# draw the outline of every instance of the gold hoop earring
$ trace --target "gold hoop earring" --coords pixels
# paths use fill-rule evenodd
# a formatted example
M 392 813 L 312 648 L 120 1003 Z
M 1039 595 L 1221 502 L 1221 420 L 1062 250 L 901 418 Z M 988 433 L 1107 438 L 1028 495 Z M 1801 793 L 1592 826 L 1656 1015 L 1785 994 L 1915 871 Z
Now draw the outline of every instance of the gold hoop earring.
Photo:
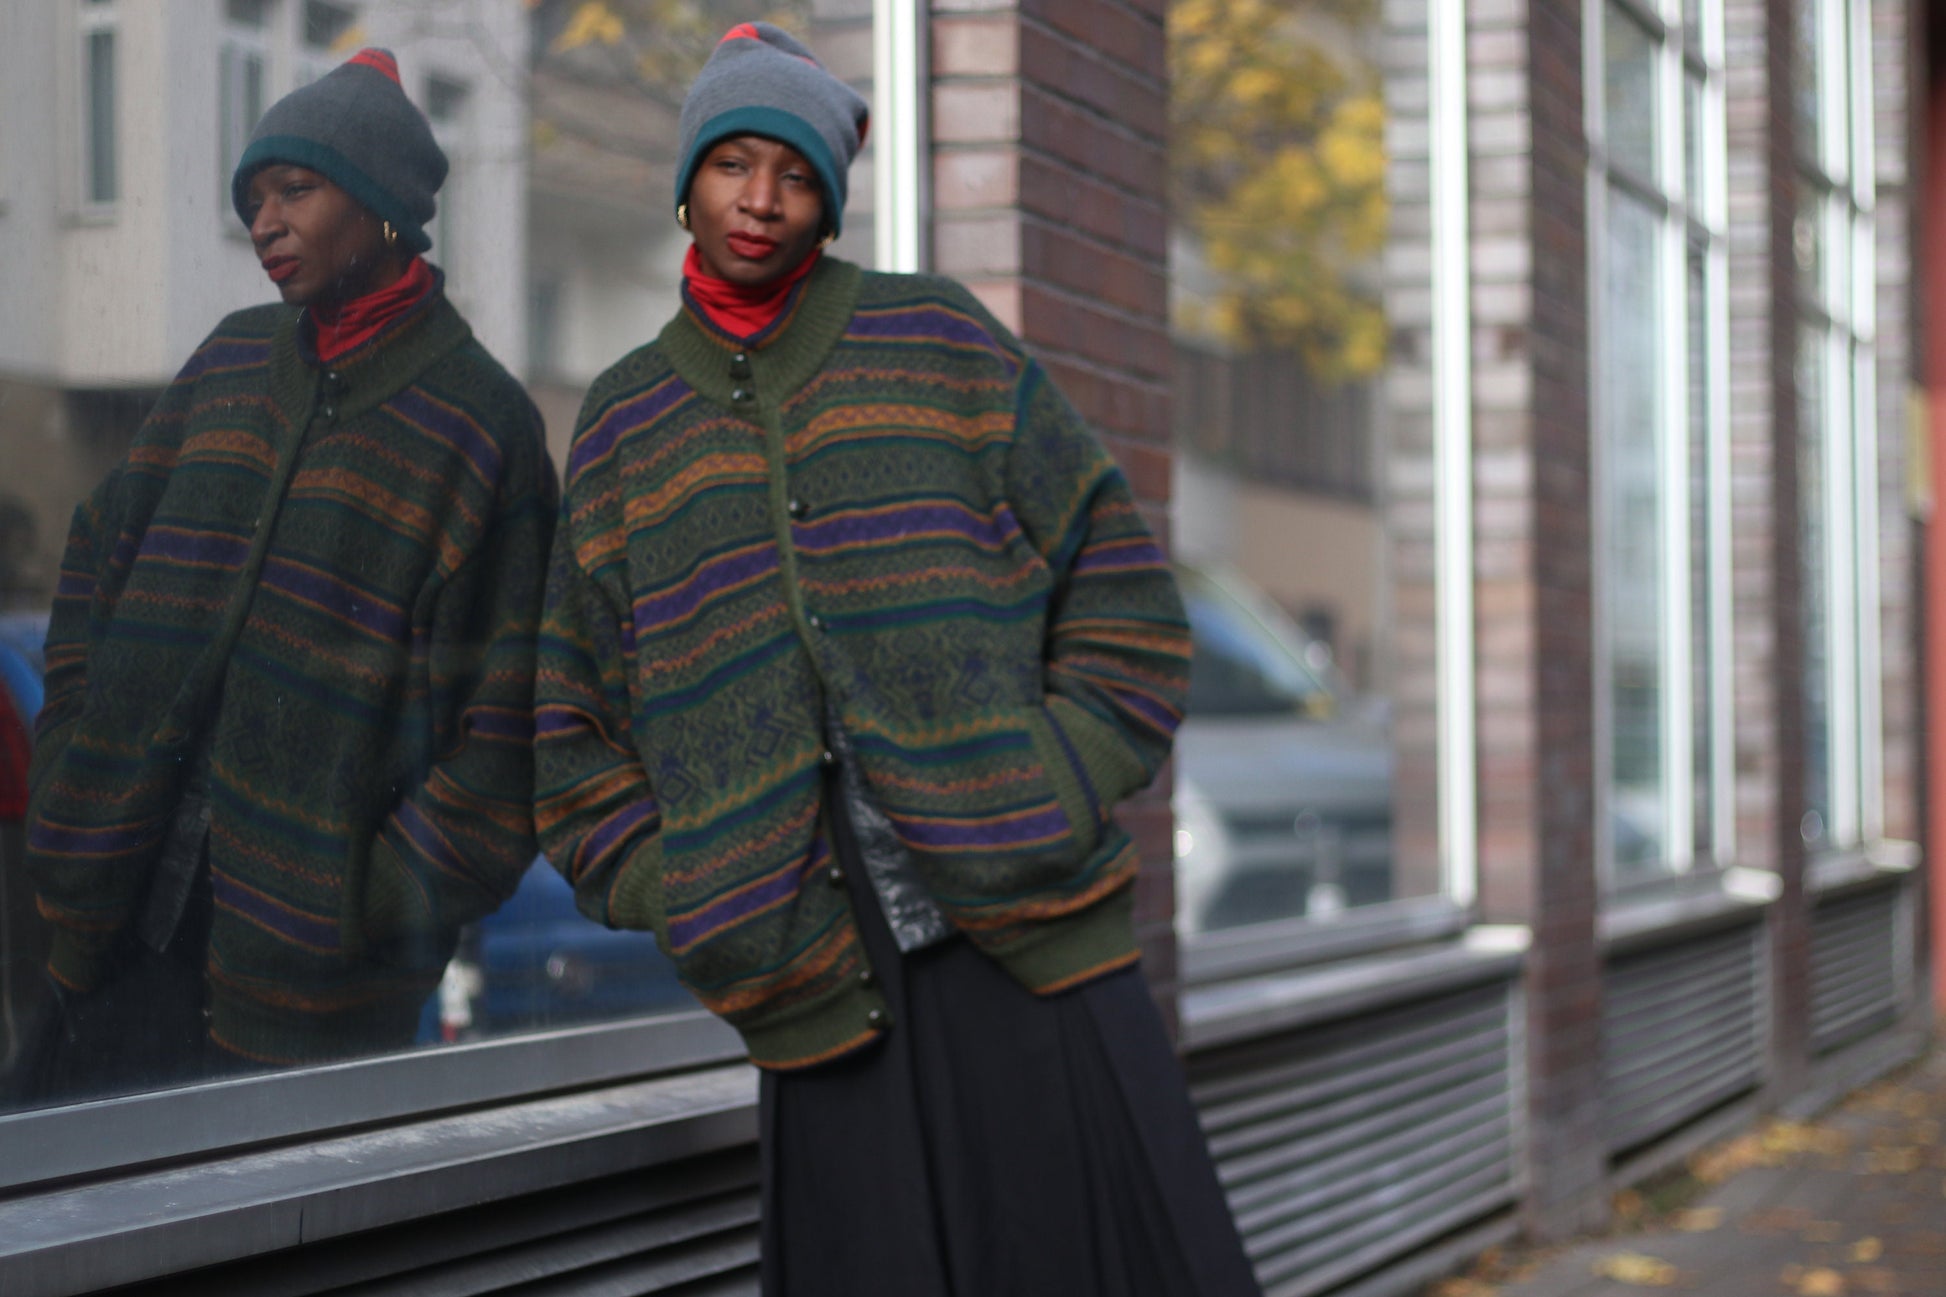
M 827 247 L 834 242 L 837 236 L 836 231 L 827 230 L 819 243 L 820 248 Z
M 690 229 L 690 214 L 686 203 L 681 203 L 676 210 L 676 219 L 679 226 L 686 231 Z
M 399 242 L 399 231 L 387 220 L 382 222 L 382 238 L 388 250 L 396 250 Z

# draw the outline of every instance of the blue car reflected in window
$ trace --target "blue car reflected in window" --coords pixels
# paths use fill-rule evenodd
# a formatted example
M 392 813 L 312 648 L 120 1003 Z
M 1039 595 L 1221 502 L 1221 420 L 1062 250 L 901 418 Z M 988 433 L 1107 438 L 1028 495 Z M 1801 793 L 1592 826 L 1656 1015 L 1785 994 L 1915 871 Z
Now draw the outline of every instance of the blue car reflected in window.
M 544 859 L 535 859 L 515 893 L 495 912 L 463 932 L 460 946 L 438 989 L 421 1013 L 420 1042 L 454 1041 L 571 1026 L 697 1008 L 696 1000 L 678 983 L 672 966 L 648 933 L 609 930 L 578 912 L 568 882 Z

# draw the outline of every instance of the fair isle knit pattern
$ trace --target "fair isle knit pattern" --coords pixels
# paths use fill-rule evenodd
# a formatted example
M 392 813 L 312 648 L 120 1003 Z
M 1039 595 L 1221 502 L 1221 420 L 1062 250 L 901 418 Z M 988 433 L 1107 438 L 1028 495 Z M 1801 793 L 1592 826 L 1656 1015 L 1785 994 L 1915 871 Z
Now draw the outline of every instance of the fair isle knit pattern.
M 1190 646 L 1175 584 L 1119 470 L 1021 345 L 951 280 L 865 273 L 827 256 L 779 329 L 744 350 L 688 311 L 606 373 L 589 394 L 572 447 L 539 647 L 535 815 L 545 851 L 573 882 L 585 912 L 614 926 L 652 928 L 702 1002 L 739 1028 L 758 1064 L 787 1069 L 854 1050 L 888 1026 L 841 884 L 834 886 L 820 806 L 821 726 L 827 708 L 848 730 L 869 787 L 953 923 L 1031 989 L 1048 994 L 1134 961 L 1129 898 L 1137 852 L 1110 812 L 1161 767 L 1181 714 Z
M 208 971 L 214 1040 L 234 1052 L 273 1063 L 332 1058 L 406 1043 L 463 923 L 495 908 L 513 889 L 534 851 L 530 814 L 533 645 L 557 496 L 536 413 L 520 387 L 480 346 L 439 290 L 399 326 L 326 369 L 306 359 L 295 310 L 277 305 L 233 314 L 202 344 L 161 399 L 120 467 L 76 510 L 50 629 L 27 842 L 41 910 L 55 930 L 50 970 L 77 992 L 96 986 L 137 913 L 188 767 L 207 757 L 213 921 Z

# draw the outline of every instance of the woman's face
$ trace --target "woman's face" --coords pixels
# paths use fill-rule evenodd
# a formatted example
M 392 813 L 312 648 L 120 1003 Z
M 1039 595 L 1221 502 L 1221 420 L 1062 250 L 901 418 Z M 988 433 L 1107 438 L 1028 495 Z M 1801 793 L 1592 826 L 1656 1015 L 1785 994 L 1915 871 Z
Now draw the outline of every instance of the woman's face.
M 823 200 L 816 172 L 797 151 L 782 143 L 757 136 L 736 136 L 717 143 L 708 151 L 691 181 L 688 199 L 691 232 L 705 274 L 750 288 L 767 284 L 797 267 L 816 247 L 822 235 Z
M 404 270 L 404 259 L 385 248 L 381 222 L 323 174 L 292 164 L 272 164 L 256 172 L 249 183 L 247 210 L 250 217 L 250 235 L 262 266 L 288 305 L 329 305 L 354 299 L 395 282 Z

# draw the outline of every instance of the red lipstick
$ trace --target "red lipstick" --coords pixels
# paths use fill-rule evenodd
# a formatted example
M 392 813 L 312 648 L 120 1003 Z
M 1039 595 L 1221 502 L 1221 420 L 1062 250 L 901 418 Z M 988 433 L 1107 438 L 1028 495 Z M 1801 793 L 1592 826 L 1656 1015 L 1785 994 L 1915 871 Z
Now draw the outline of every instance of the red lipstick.
M 740 257 L 750 260 L 762 260 L 776 250 L 778 245 L 775 240 L 759 235 L 740 233 L 727 234 L 725 241 L 731 251 Z
M 279 255 L 264 259 L 261 264 L 264 271 L 275 283 L 282 283 L 296 273 L 299 268 L 299 262 L 297 258 Z

